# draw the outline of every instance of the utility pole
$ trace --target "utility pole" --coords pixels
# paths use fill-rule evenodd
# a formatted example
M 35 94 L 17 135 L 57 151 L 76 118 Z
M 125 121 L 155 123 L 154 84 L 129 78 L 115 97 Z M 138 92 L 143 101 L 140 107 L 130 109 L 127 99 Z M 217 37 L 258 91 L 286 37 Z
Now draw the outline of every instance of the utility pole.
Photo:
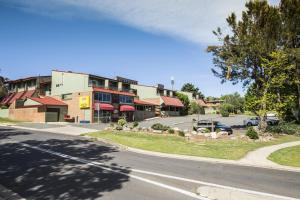
M 97 107 L 98 119 L 98 124 L 100 124 L 100 103 L 97 103 Z

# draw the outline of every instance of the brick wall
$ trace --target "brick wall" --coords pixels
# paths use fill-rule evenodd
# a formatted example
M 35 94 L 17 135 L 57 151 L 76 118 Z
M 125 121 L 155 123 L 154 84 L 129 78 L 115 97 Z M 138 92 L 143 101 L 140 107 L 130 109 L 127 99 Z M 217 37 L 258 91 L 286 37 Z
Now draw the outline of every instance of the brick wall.
M 13 108 L 9 109 L 9 118 L 15 120 L 33 122 L 45 122 L 45 111 L 43 107 L 38 108 L 36 107 L 32 107 L 30 108 L 25 108 L 15 109 Z

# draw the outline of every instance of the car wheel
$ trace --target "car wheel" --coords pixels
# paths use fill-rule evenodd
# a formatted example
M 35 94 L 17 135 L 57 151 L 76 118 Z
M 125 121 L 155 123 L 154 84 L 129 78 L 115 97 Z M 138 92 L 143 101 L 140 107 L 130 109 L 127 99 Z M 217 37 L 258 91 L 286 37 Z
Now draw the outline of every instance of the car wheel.
M 247 126 L 252 126 L 252 124 L 253 123 L 249 122 L 248 121 Z

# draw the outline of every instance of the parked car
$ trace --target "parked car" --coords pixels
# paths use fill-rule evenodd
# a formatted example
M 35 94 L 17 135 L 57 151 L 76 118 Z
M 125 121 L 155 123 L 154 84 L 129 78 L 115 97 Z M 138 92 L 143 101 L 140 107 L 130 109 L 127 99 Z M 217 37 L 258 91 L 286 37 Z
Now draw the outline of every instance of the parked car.
M 207 129 L 211 131 L 213 128 L 213 131 L 217 131 L 217 130 L 229 132 L 228 133 L 230 136 L 233 132 L 233 131 L 231 127 L 221 123 L 222 122 L 217 121 L 213 121 L 213 125 L 212 122 L 209 120 L 199 120 L 194 126 L 194 130 L 198 131 L 199 130 L 203 129 Z
M 259 121 L 259 117 L 254 117 L 247 119 L 243 121 L 243 124 L 246 126 L 257 126 L 258 125 L 260 120 Z
M 244 125 L 247 126 L 258 126 L 260 121 L 259 117 L 254 117 L 247 119 L 243 121 Z M 268 115 L 267 114 L 266 119 L 267 124 L 272 126 L 273 125 L 277 125 L 279 122 L 278 116 L 277 118 L 275 115 Z
M 266 120 L 267 124 L 272 126 L 273 125 L 278 125 L 279 124 L 279 120 L 278 117 L 274 116 L 267 116 Z

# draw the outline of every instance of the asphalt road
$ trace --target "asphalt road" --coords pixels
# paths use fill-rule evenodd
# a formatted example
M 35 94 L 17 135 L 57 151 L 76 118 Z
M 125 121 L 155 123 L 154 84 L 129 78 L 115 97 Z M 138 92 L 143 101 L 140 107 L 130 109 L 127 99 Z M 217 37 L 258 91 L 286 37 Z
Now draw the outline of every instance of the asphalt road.
M 296 198 L 300 198 L 300 173 L 232 165 L 164 158 L 146 155 L 120 150 L 112 146 L 99 142 L 93 142 L 83 138 L 43 132 L 25 131 L 8 128 L 0 127 L 0 184 L 27 199 L 129 199 L 162 199 L 166 200 L 187 199 L 194 199 L 198 197 L 195 193 L 198 186 L 205 184 L 206 182 L 256 191 Z M 177 177 L 188 179 L 192 181 L 183 180 Z

